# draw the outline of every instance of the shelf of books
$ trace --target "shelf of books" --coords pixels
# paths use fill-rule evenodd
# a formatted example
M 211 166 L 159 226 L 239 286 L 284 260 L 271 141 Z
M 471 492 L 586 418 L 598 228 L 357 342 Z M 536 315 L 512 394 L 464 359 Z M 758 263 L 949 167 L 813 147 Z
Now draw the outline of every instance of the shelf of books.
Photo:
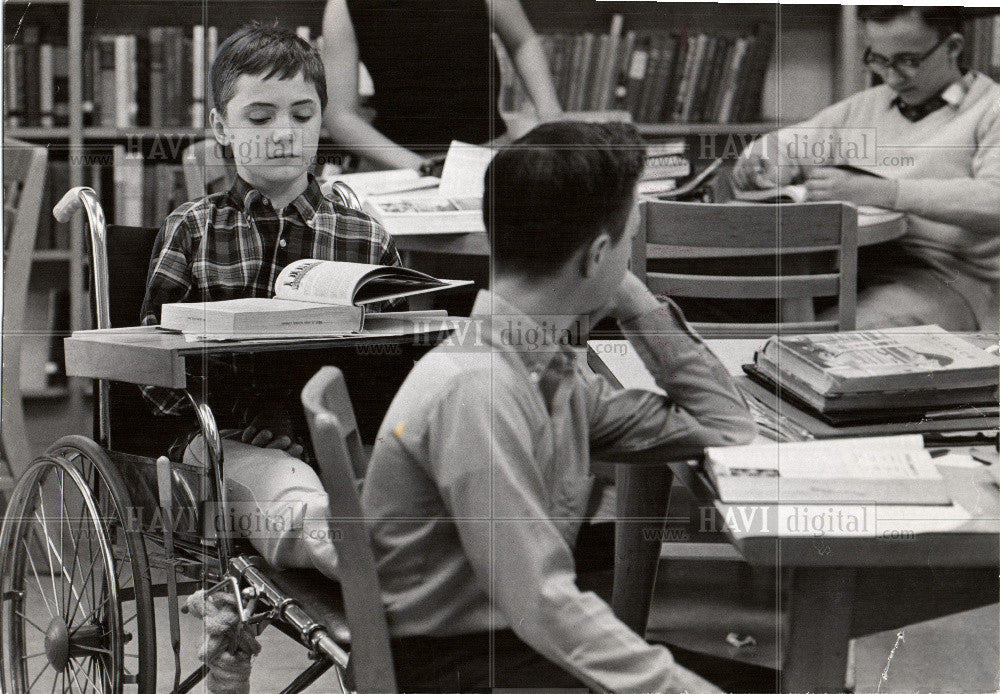
M 207 64 L 219 42 L 248 20 L 280 21 L 307 37 L 318 36 L 325 0 L 172 0 L 155 3 L 94 0 L 14 0 L 6 2 L 3 89 L 4 134 L 48 146 L 50 166 L 45 193 L 46 210 L 72 185 L 89 185 L 97 189 L 112 223 L 155 226 L 186 197 L 181 164 L 182 149 L 203 137 L 211 101 Z M 782 107 L 803 110 L 826 105 L 844 89 L 837 78 L 858 52 L 851 7 L 743 4 L 722 11 L 715 3 L 583 2 L 576 0 L 533 0 L 521 3 L 542 40 L 562 105 L 566 110 L 626 113 L 672 166 L 654 186 L 670 186 L 669 179 L 700 168 L 696 163 L 720 155 L 719 135 L 726 141 L 724 154 L 736 154 L 745 141 L 803 114 L 774 112 L 767 95 L 776 85 L 809 84 L 809 99 L 784 98 Z M 72 330 L 88 325 L 83 224 L 60 225 L 43 213 L 32 273 L 38 276 L 39 306 L 69 312 L 69 321 L 53 315 L 42 328 Z M 1000 29 L 995 11 L 970 15 L 967 51 L 971 65 L 997 77 Z M 526 108 L 527 100 L 508 56 L 501 54 L 501 109 L 512 113 Z M 68 291 L 69 299 L 52 300 L 49 290 Z M 53 392 L 35 383 L 30 392 Z

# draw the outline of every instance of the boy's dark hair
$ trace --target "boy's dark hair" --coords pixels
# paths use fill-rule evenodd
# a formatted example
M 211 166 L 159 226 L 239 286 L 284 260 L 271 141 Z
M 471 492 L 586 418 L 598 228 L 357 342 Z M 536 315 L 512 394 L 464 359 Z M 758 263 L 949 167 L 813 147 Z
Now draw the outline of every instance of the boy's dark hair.
M 633 126 L 621 123 L 600 124 L 564 121 L 540 125 L 495 155 L 486 171 L 483 205 L 484 222 L 490 237 L 494 261 L 499 271 L 538 277 L 558 269 L 581 247 L 589 243 L 602 231 L 608 232 L 616 242 L 621 238 L 633 203 L 634 189 L 644 167 L 645 151 L 642 140 Z
M 321 109 L 325 109 L 327 101 L 326 78 L 322 59 L 315 48 L 288 28 L 277 25 L 263 25 L 258 22 L 253 22 L 242 27 L 224 41 L 217 51 L 210 72 L 211 85 L 215 108 L 222 113 L 233 96 L 236 82 L 241 75 L 261 75 L 265 80 L 277 75 L 279 79 L 289 79 L 301 73 L 306 81 L 314 84 L 319 98 Z
M 904 6 L 896 5 L 886 6 L 864 5 L 858 7 L 858 19 L 863 22 L 887 23 L 899 17 L 915 11 L 929 27 L 936 31 L 939 39 L 943 39 L 954 33 L 963 34 L 963 12 L 961 7 L 955 6 Z

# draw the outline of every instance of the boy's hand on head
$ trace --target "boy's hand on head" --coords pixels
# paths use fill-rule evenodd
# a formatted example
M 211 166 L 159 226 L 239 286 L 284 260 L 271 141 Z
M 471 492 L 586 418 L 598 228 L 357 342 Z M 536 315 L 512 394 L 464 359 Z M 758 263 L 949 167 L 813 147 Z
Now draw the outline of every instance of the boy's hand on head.
M 293 457 L 304 459 L 304 447 L 295 441 L 290 417 L 280 408 L 275 408 L 257 415 L 239 437 L 241 441 L 258 447 L 283 450 Z
M 633 272 L 626 272 L 612 299 L 609 314 L 620 321 L 625 321 L 659 308 L 659 302 L 642 281 Z

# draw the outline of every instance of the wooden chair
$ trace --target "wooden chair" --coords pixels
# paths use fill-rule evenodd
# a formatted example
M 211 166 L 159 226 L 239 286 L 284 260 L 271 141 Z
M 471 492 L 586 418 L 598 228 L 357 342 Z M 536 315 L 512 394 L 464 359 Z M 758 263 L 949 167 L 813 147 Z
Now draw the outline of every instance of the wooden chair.
M 658 201 L 641 202 L 641 228 L 633 244 L 632 269 L 654 293 L 674 297 L 694 297 L 706 299 L 778 299 L 781 305 L 780 323 L 693 323 L 696 330 L 705 335 L 730 337 L 769 336 L 779 332 L 817 332 L 854 329 L 857 296 L 857 208 L 838 202 L 771 205 L 689 203 Z M 701 263 L 721 262 L 721 257 L 745 267 L 755 264 L 773 268 L 760 274 L 707 273 L 699 274 L 686 270 L 665 272 L 648 270 L 647 261 L 665 261 L 677 266 L 688 260 Z M 834 321 L 816 321 L 811 300 L 821 297 L 837 297 L 838 318 Z M 836 268 L 811 272 L 814 259 L 836 254 Z
M 340 567 L 340 579 L 345 614 L 350 633 L 350 671 L 354 690 L 366 692 L 396 692 L 396 685 L 388 631 L 374 559 L 355 481 L 364 475 L 367 461 L 342 372 L 335 367 L 328 366 L 323 368 L 306 384 L 301 396 L 324 488 L 329 497 L 330 537 L 334 538 L 338 554 L 343 560 Z
M 236 173 L 235 161 L 230 147 L 224 147 L 212 138 L 195 142 L 186 148 L 182 154 L 182 163 L 188 200 L 196 200 L 213 193 L 227 190 L 231 184 Z
M 2 346 L 2 435 L 2 457 L 15 480 L 31 461 L 29 443 L 26 431 L 20 382 L 21 350 L 33 249 L 35 245 L 47 164 L 46 148 L 6 138 L 3 144 L 3 219 L 4 235 Z M 0 469 L 0 491 L 7 486 L 6 472 Z

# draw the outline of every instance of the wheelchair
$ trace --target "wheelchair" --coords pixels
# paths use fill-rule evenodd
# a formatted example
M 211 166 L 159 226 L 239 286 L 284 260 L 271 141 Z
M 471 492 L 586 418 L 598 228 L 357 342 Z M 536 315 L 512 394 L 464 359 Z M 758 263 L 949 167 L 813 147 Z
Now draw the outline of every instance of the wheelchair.
M 388 641 L 381 612 L 359 611 L 346 584 L 342 591 L 316 571 L 275 571 L 218 520 L 228 508 L 221 439 L 212 410 L 199 394 L 186 390 L 208 450 L 207 468 L 174 462 L 153 452 L 172 438 L 160 419 L 147 414 L 135 384 L 95 382 L 94 439 L 76 435 L 61 438 L 33 461 L 11 491 L 0 535 L 0 691 L 16 694 L 41 691 L 153 692 L 157 690 L 157 653 L 154 599 L 165 598 L 173 660 L 172 692 L 190 692 L 208 673 L 205 665 L 181 677 L 179 615 L 182 597 L 198 590 L 228 591 L 235 599 L 241 621 L 257 632 L 270 625 L 302 644 L 314 662 L 282 691 L 301 692 L 332 668 L 344 692 L 372 683 L 371 675 L 354 676 L 359 657 L 368 669 L 380 660 L 353 646 L 346 613 L 365 614 L 369 621 L 382 619 L 382 660 L 384 668 Z M 156 230 L 109 228 L 94 190 L 82 186 L 68 191 L 52 212 L 64 222 L 82 207 L 89 225 L 94 322 L 98 329 L 135 325 Z M 334 192 L 347 206 L 360 207 L 351 189 L 337 183 Z M 379 674 L 379 688 L 394 689 L 390 659 L 387 677 Z M 331 478 L 329 470 L 322 470 L 325 485 Z

